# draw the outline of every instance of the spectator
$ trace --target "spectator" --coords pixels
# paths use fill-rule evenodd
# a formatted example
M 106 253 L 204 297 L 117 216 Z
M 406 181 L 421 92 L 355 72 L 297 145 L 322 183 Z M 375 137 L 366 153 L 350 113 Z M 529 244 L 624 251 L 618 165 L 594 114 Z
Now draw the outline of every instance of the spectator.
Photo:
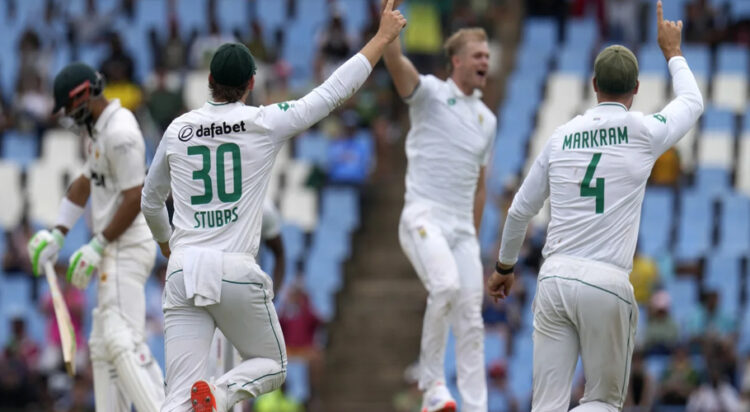
M 107 99 L 119 99 L 122 106 L 134 112 L 142 103 L 143 95 L 139 85 L 134 82 L 134 63 L 132 58 L 123 48 L 119 35 L 112 33 L 109 38 L 110 42 L 110 54 L 104 61 L 101 66 L 101 71 L 104 76 L 106 81 L 104 90 L 104 94 Z
M 19 64 L 18 71 L 19 77 L 24 73 L 30 72 L 38 75 L 40 79 L 47 76 L 49 72 L 49 68 L 51 57 L 50 53 L 43 49 L 41 39 L 36 31 L 32 29 L 26 29 L 21 36 L 18 45 Z
M 45 128 L 50 126 L 52 121 L 51 113 L 54 103 L 51 96 L 45 88 L 41 77 L 36 71 L 32 70 L 20 72 L 13 108 L 16 115 L 16 125 L 19 129 L 28 130 L 32 130 L 38 134 Z
M 165 43 L 159 47 L 157 53 L 159 56 L 158 62 L 170 72 L 180 72 L 184 69 L 188 59 L 187 45 L 192 44 L 194 38 L 184 42 L 180 36 L 179 29 L 179 24 L 177 19 L 170 19 L 169 24 L 169 32 L 168 37 Z
M 682 172 L 679 153 L 674 147 L 672 147 L 662 154 L 656 161 L 651 172 L 649 183 L 653 185 L 672 187 L 676 187 Z
M 665 405 L 685 405 L 689 396 L 699 383 L 699 376 L 690 359 L 687 348 L 682 346 L 677 348 L 671 357 L 670 363 L 667 367 L 660 383 L 660 387 L 658 399 L 660 404 Z
M 359 117 L 353 110 L 347 110 L 340 115 L 343 126 L 343 133 L 332 141 L 328 146 L 328 173 L 329 183 L 343 185 L 349 185 L 359 188 L 367 181 L 373 162 L 373 153 L 372 142 L 368 136 L 364 136 L 358 133 Z
M 609 39 L 610 42 L 621 43 L 631 47 L 636 46 L 639 34 L 638 19 L 640 2 L 632 0 L 609 0 L 606 4 L 608 21 Z
M 25 320 L 19 316 L 15 316 L 11 321 L 11 336 L 5 347 L 5 356 L 9 358 L 15 358 L 22 362 L 24 367 L 28 371 L 32 371 L 36 370 L 38 363 L 40 350 L 38 346 L 27 334 Z
M 501 405 L 503 409 L 492 409 L 492 412 L 520 412 L 518 400 L 513 393 L 512 388 L 508 385 L 507 364 L 503 361 L 496 361 L 488 367 L 489 378 L 488 393 L 488 405 Z
M 86 0 L 86 8 L 85 12 L 76 18 L 68 20 L 69 27 L 72 37 L 71 42 L 74 47 L 81 45 L 89 46 L 100 42 L 105 36 L 106 32 L 110 29 L 112 21 L 112 16 L 99 13 L 96 6 L 96 0 Z
M 704 43 L 713 44 L 721 40 L 724 34 L 724 23 L 717 10 L 706 0 L 693 0 L 685 5 L 686 9 L 686 19 L 684 33 L 685 42 Z
M 168 86 L 168 74 L 165 67 L 158 67 L 155 72 L 155 85 L 153 90 L 149 92 L 146 101 L 146 106 L 151 117 L 157 126 L 160 136 L 164 132 L 171 122 L 174 119 L 186 111 L 186 108 L 182 96 L 181 90 L 176 90 Z
M 654 384 L 645 367 L 643 352 L 636 350 L 633 354 L 627 395 L 623 410 L 626 412 L 647 412 L 652 410 L 653 402 L 653 394 Z
M 234 37 L 221 34 L 219 25 L 216 19 L 211 15 L 214 13 L 209 13 L 209 34 L 197 37 L 192 44 L 189 55 L 189 62 L 192 68 L 200 70 L 207 69 L 214 53 L 222 44 L 235 41 Z
M 633 263 L 633 267 L 630 276 L 630 281 L 634 289 L 634 293 L 636 300 L 639 304 L 644 304 L 648 303 L 653 291 L 659 280 L 659 271 L 656 262 L 651 258 L 640 253 L 640 250 L 636 250 Z
M 687 405 L 687 412 L 743 412 L 739 395 L 736 389 L 723 378 L 721 372 L 709 367 L 708 377 L 705 381 L 695 392 L 691 393 Z
M 284 302 L 279 311 L 279 320 L 287 348 L 288 357 L 302 359 L 308 363 L 311 389 L 313 396 L 320 387 L 320 381 L 322 377 L 323 359 L 323 351 L 316 339 L 316 335 L 322 324 L 321 320 L 315 312 L 309 298 L 302 285 L 300 279 L 292 285 Z
M 654 294 L 650 300 L 649 313 L 645 332 L 644 347 L 644 352 L 650 355 L 659 354 L 665 355 L 671 353 L 677 346 L 679 342 L 679 330 L 678 326 L 669 313 L 671 302 L 669 294 L 663 290 Z
M 29 276 L 33 274 L 31 265 L 31 261 L 29 257 L 27 245 L 34 233 L 29 221 L 28 214 L 24 213 L 18 226 L 12 230 L 5 233 L 7 247 L 3 256 L 3 269 L 6 273 L 19 271 Z
M 701 294 L 700 305 L 696 308 L 692 314 L 688 324 L 688 332 L 690 337 L 697 341 L 716 338 L 724 340 L 731 339 L 736 330 L 736 323 L 735 318 L 731 315 L 722 311 L 719 305 L 720 294 L 716 291 L 708 291 Z
M 317 82 L 323 80 L 329 77 L 332 72 L 344 61 L 350 57 L 352 47 L 351 40 L 347 37 L 341 16 L 336 13 L 331 19 L 328 25 L 324 31 L 319 42 L 318 54 L 315 65 Z

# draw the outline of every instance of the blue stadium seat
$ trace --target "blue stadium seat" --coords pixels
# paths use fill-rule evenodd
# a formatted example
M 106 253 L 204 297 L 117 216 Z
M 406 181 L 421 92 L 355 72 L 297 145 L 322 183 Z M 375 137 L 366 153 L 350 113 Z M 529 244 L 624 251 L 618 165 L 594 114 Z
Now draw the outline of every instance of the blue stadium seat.
M 719 254 L 712 254 L 707 258 L 704 276 L 704 281 L 705 285 L 708 289 L 718 291 L 720 295 L 720 309 L 724 312 L 737 316 L 740 304 L 741 279 L 740 260 L 735 256 L 727 256 Z
M 639 237 L 639 248 L 644 255 L 652 256 L 656 256 L 669 250 L 669 245 L 671 230 L 673 225 L 674 193 L 670 188 L 661 188 L 651 187 L 646 190 L 643 204 Z
M 548 18 L 528 18 L 524 23 L 523 28 L 522 43 L 525 45 L 530 45 L 539 48 L 545 48 L 549 50 L 553 49 L 557 43 L 557 22 L 552 18 Z
M 275 30 L 282 27 L 286 19 L 286 2 L 275 0 L 257 0 L 256 10 L 257 14 L 255 17 L 262 25 L 264 32 L 264 37 L 267 39 L 272 39 Z
M 24 133 L 14 130 L 7 130 L 2 138 L 2 157 L 7 160 L 17 164 L 24 169 L 37 159 L 39 151 L 38 148 L 38 141 L 35 135 L 28 133 Z
M 678 223 L 677 243 L 675 249 L 675 258 L 682 260 L 690 260 L 697 259 L 705 255 L 709 251 L 712 229 L 713 218 L 711 198 L 700 192 L 692 191 L 685 191 L 681 198 L 681 211 Z
M 308 288 L 308 292 L 310 299 L 310 301 L 316 313 L 325 321 L 332 319 L 334 315 L 335 309 L 334 305 L 335 305 L 333 296 L 331 293 L 318 288 Z
M 480 228 L 478 237 L 480 245 L 480 249 L 483 257 L 492 253 L 493 253 L 495 244 L 497 242 L 499 235 L 499 229 L 502 222 L 502 216 L 500 211 L 493 201 L 488 199 L 484 206 Z M 495 174 L 495 169 L 493 165 L 493 174 Z
M 219 0 L 216 4 L 216 11 L 219 24 L 226 32 L 231 32 L 238 28 L 242 34 L 249 32 L 250 26 L 250 19 L 249 2 L 232 0 Z M 299 2 L 303 4 L 307 2 Z
M 661 74 L 666 76 L 668 72 L 668 68 L 664 60 L 663 54 L 659 48 L 659 47 L 654 44 L 651 44 L 641 47 L 638 53 L 638 59 L 639 73 L 642 74 L 648 73 L 653 74 Z
M 557 65 L 557 71 L 563 73 L 577 75 L 585 78 L 589 73 L 591 69 L 590 63 L 591 59 L 590 52 L 584 48 L 572 44 L 563 48 L 559 53 Z
M 566 25 L 565 43 L 568 45 L 573 45 L 582 49 L 585 54 L 590 54 L 593 48 L 596 44 L 599 37 L 599 32 L 595 18 L 589 17 L 587 18 L 582 18 L 569 20 Z M 586 61 L 587 65 L 590 62 Z
M 730 0 L 730 15 L 733 21 L 738 21 L 748 19 L 750 19 L 750 2 L 743 0 Z
M 294 140 L 296 158 L 300 160 L 304 160 L 322 167 L 326 166 L 327 160 L 327 153 L 329 141 L 323 134 L 317 131 L 308 131 Z
M 139 23 L 141 27 L 153 27 L 160 31 L 161 34 L 166 34 L 168 30 L 165 23 L 168 21 L 167 16 L 167 2 L 160 0 L 141 0 L 136 2 L 135 3 L 135 21 Z
M 3 283 L 3 287 L 0 291 L 0 305 L 3 309 L 3 313 L 7 314 L 16 311 L 22 313 L 28 310 L 33 309 L 31 301 L 31 286 L 32 280 L 28 274 L 20 272 L 6 274 Z
M 698 285 L 696 280 L 691 277 L 680 277 L 666 284 L 666 289 L 675 304 L 672 304 L 671 311 L 673 317 L 683 331 L 688 319 L 698 303 Z
M 651 378 L 656 381 L 660 381 L 663 375 L 666 368 L 669 364 L 671 358 L 667 355 L 652 355 L 645 358 L 646 369 Z
M 537 79 L 544 80 L 549 70 L 549 64 L 552 54 L 552 49 L 549 47 L 539 46 L 529 43 L 524 43 L 517 52 L 515 74 L 522 74 L 528 76 L 532 76 Z
M 742 133 L 750 133 L 750 108 L 748 108 L 745 112 L 745 113 L 742 119 Z
M 175 3 L 176 9 L 177 17 L 182 38 L 187 39 L 195 28 L 200 33 L 208 33 L 208 27 L 207 0 L 180 0 Z M 220 30 L 225 31 L 230 28 L 219 26 Z
M 321 199 L 322 217 L 321 215 L 320 225 L 329 225 L 332 227 L 351 232 L 359 226 L 359 195 L 356 189 L 344 187 L 327 187 L 322 192 Z
M 310 394 L 309 373 L 308 365 L 304 360 L 291 358 L 288 362 L 287 366 L 286 387 L 286 395 L 298 402 L 305 403 L 308 399 Z
M 734 194 L 722 198 L 722 210 L 719 231 L 719 242 L 718 249 L 723 255 L 734 256 L 740 256 L 745 254 L 750 248 L 750 200 L 745 196 Z
M 302 229 L 298 226 L 291 224 L 285 224 L 282 225 L 281 234 L 285 252 L 285 257 L 288 263 L 297 262 L 302 256 L 305 248 L 304 241 L 304 235 Z
M 695 173 L 695 190 L 704 196 L 710 199 L 713 199 L 732 192 L 731 183 L 730 171 L 726 169 L 715 167 L 699 167 Z
M 711 58 L 710 51 L 706 45 L 690 44 L 688 45 L 682 45 L 682 51 L 684 56 L 689 64 L 690 68 L 696 76 L 705 76 L 708 78 L 711 74 Z
M 67 264 L 70 257 L 76 250 L 90 241 L 91 233 L 85 222 L 85 219 L 79 219 L 71 230 L 67 233 L 65 242 L 58 255 L 58 262 Z
M 742 74 L 746 75 L 748 72 L 748 50 L 744 46 L 723 44 L 718 47 L 717 58 L 717 72 L 721 72 Z
M 446 379 L 450 381 L 456 374 L 457 369 L 457 365 L 455 347 L 455 338 L 452 331 L 450 331 L 447 338 L 445 355 L 444 362 L 444 367 Z
M 734 113 L 728 110 L 719 108 L 712 106 L 707 107 L 702 116 L 703 122 L 703 130 L 727 132 L 734 134 L 735 128 L 735 122 Z
M 497 332 L 486 332 L 484 341 L 485 363 L 488 364 L 505 358 L 506 344 L 504 337 Z
M 343 277 L 340 262 L 333 258 L 313 249 L 310 254 L 305 266 L 305 285 L 308 290 L 316 289 L 328 294 L 338 291 L 343 282 Z

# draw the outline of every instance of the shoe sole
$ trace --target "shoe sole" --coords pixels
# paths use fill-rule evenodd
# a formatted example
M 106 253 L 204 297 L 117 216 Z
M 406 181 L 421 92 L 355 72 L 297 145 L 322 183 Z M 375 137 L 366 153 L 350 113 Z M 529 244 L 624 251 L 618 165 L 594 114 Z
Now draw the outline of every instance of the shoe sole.
M 457 407 L 455 401 L 447 401 L 441 408 L 434 411 L 432 412 L 456 412 Z M 423 408 L 421 412 L 429 412 L 427 408 Z
M 190 398 L 193 412 L 216 412 L 217 410 L 215 398 L 210 386 L 206 381 L 200 380 L 193 385 L 191 389 L 191 394 Z

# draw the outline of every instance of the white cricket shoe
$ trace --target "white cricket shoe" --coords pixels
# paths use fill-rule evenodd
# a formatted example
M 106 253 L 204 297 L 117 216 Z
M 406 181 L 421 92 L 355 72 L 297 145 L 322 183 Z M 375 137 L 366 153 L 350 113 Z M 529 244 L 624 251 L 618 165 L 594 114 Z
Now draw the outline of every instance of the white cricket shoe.
M 225 412 L 227 409 L 224 398 L 215 385 L 212 384 L 205 380 L 199 380 L 192 385 L 191 390 L 190 402 L 194 412 Z
M 449 391 L 443 382 L 436 382 L 424 393 L 421 412 L 456 412 L 456 403 Z

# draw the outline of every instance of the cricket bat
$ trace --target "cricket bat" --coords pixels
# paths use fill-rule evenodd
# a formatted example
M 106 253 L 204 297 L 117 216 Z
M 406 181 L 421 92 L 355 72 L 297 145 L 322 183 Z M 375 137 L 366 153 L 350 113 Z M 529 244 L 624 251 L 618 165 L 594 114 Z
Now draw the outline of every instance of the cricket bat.
M 61 341 L 62 347 L 63 357 L 67 373 L 71 376 L 75 376 L 75 365 L 76 343 L 75 331 L 70 316 L 69 312 L 57 282 L 57 276 L 52 262 L 45 263 L 45 274 L 49 286 Z

